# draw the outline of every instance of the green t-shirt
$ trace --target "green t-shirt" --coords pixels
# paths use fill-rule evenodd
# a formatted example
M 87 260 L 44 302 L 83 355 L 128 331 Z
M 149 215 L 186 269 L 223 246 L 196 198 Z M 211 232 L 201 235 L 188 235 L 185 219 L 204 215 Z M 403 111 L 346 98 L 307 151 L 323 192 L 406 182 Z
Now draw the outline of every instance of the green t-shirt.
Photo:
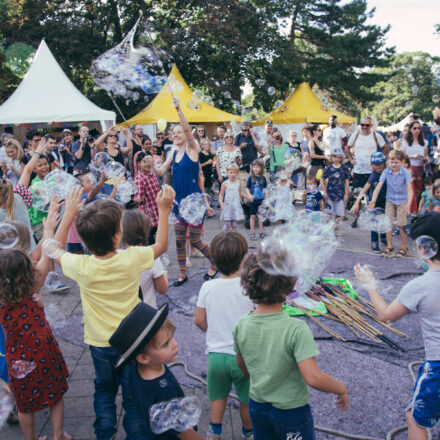
M 273 145 L 270 148 L 270 171 L 273 172 L 275 168 L 275 166 L 283 166 L 284 164 L 284 156 L 285 152 L 289 149 L 289 144 L 285 143 L 278 147 Z
M 319 352 L 310 329 L 304 321 L 287 316 L 284 312 L 269 314 L 255 314 L 250 312 L 239 320 L 233 332 L 235 353 L 242 355 L 250 375 L 250 397 L 255 401 L 261 403 L 270 403 L 275 407 L 281 409 L 293 409 L 306 405 L 309 400 L 309 393 L 307 385 L 302 376 L 298 366 L 299 362 L 317 356 Z
M 44 218 L 47 217 L 47 212 L 40 211 L 31 206 L 28 211 L 29 216 L 32 227 L 33 226 L 37 225 L 42 223 Z M 42 178 L 41 180 L 37 175 L 33 180 L 31 185 L 30 190 L 33 196 L 34 197 L 38 196 L 33 188 L 34 184 L 38 184 L 34 187 L 38 187 L 39 183 L 37 182 L 42 182 Z

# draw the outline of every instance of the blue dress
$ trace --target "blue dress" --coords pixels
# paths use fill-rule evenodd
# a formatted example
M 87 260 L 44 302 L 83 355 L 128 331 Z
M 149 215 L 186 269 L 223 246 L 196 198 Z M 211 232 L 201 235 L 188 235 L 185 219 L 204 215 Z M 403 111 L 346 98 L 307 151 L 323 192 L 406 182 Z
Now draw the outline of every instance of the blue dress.
M 6 383 L 7 381 L 8 384 L 9 380 L 6 361 L 5 342 L 5 335 L 2 327 L 0 324 L 0 379 L 3 379 Z
M 172 168 L 173 176 L 173 188 L 176 192 L 175 201 L 178 203 L 187 196 L 193 193 L 200 193 L 202 192 L 199 186 L 198 180 L 199 174 L 199 161 L 196 162 L 192 161 L 185 150 L 180 162 L 176 163 L 175 158 L 177 153 L 177 149 L 173 154 Z M 178 212 L 178 205 L 174 204 L 173 211 L 177 216 Z

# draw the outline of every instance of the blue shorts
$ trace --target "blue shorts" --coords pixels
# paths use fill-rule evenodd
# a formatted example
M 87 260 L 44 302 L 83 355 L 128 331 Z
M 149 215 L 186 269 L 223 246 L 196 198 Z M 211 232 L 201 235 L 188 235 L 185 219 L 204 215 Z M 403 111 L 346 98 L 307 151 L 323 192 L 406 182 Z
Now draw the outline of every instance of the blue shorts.
M 413 396 L 410 403 L 406 409 L 412 411 L 412 414 L 417 424 L 425 428 L 432 428 L 440 419 L 440 361 L 427 361 L 419 368 L 418 376 L 414 386 Z
M 82 243 L 67 243 L 67 252 L 72 253 L 84 252 L 84 247 L 83 249 Z
M 250 215 L 256 215 L 258 214 L 258 210 L 264 199 L 257 199 L 250 203 Z

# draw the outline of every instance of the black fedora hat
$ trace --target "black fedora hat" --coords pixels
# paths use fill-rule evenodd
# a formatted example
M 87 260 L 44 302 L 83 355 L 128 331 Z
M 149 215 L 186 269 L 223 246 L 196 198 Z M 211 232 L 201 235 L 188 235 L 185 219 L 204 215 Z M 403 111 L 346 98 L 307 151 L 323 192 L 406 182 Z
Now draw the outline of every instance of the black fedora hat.
M 440 249 L 440 212 L 430 212 L 413 219 L 411 223 L 403 227 L 404 232 L 408 235 L 414 240 L 418 237 L 424 235 L 429 236 L 435 239 Z
M 120 368 L 135 358 L 152 338 L 157 332 L 165 320 L 168 314 L 168 304 L 164 304 L 158 310 L 146 304 L 141 302 L 123 319 L 118 327 L 109 340 L 110 345 L 121 355 L 116 363 L 114 368 Z

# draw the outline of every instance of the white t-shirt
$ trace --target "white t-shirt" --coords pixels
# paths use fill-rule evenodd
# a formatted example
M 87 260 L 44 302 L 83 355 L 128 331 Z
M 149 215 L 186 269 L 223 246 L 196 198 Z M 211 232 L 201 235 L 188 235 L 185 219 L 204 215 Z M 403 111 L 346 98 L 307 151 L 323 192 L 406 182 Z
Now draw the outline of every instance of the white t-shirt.
M 426 356 L 426 360 L 440 360 L 440 291 L 439 287 L 440 283 L 440 270 L 428 270 L 425 274 L 410 281 L 402 288 L 397 298 L 398 301 L 410 310 L 417 313 L 425 346 Z
M 348 144 L 350 147 L 354 147 L 354 154 L 356 162 L 353 169 L 354 173 L 361 174 L 371 174 L 371 155 L 377 151 L 377 146 L 372 132 L 368 135 L 364 135 L 360 133 L 356 141 L 355 146 L 354 144 L 356 136 L 356 133 L 349 138 Z M 378 133 L 376 133 L 376 138 L 379 145 L 381 147 L 385 146 L 385 142 L 382 136 Z
M 418 154 L 424 157 L 425 153 L 425 149 L 427 145 L 427 142 L 425 141 L 426 142 L 425 146 L 418 145 L 420 144 L 409 146 L 408 143 L 405 147 L 404 152 L 409 156 Z M 423 166 L 423 162 L 422 158 L 410 158 L 410 162 L 411 166 Z
M 208 281 L 203 284 L 200 290 L 197 303 L 197 307 L 206 308 L 206 313 L 208 326 L 206 336 L 207 353 L 211 352 L 235 355 L 233 347 L 233 330 L 239 319 L 248 312 L 253 310 L 253 304 L 249 298 L 244 295 L 244 291 L 240 284 L 240 277 L 226 279 L 220 278 Z
M 323 140 L 325 147 L 325 151 L 326 155 L 330 155 L 335 149 L 342 149 L 342 139 L 347 136 L 345 131 L 340 127 L 336 126 L 335 128 L 328 127 L 324 130 L 323 135 Z
M 143 302 L 157 309 L 156 298 L 156 294 L 157 292 L 154 285 L 154 279 L 158 278 L 167 272 L 164 268 L 159 257 L 154 262 L 152 269 L 141 272 L 139 278 L 142 291 L 143 298 Z

